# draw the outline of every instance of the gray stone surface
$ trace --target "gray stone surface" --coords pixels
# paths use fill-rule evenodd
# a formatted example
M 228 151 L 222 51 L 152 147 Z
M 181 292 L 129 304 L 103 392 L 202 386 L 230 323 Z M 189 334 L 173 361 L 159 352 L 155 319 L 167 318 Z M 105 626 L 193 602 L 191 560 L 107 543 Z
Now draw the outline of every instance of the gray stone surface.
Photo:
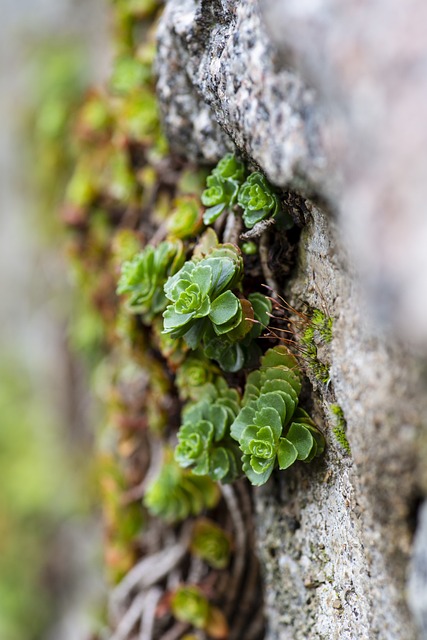
M 368 3 L 351 0 L 344 3 L 339 0 L 260 0 L 271 35 L 282 53 L 284 63 L 289 64 L 292 52 L 292 65 L 317 92 L 319 107 L 328 114 L 324 138 L 330 173 L 335 174 L 333 202 L 340 213 L 342 228 L 355 257 L 371 306 L 381 321 L 390 324 L 416 344 L 427 346 L 427 298 L 425 294 L 427 219 L 425 208 L 427 193 L 427 128 L 425 114 L 427 95 L 427 42 L 425 36 L 427 4 L 421 0 L 374 0 Z
M 276 475 L 275 485 L 260 490 L 257 496 L 259 547 L 266 573 L 266 588 L 270 625 L 269 640 L 327 639 L 410 640 L 417 637 L 405 603 L 406 574 L 411 545 L 411 510 L 416 492 L 417 477 L 414 471 L 417 441 L 423 409 L 418 367 L 399 347 L 387 345 L 366 320 L 366 312 L 345 255 L 340 248 L 334 224 L 318 209 L 307 202 L 308 213 L 301 241 L 298 272 L 287 291 L 287 297 L 294 306 L 304 301 L 311 307 L 322 309 L 334 319 L 333 342 L 325 347 L 323 358 L 330 363 L 331 382 L 327 387 L 317 381 L 308 365 L 306 371 L 314 390 L 314 413 L 327 438 L 327 455 L 323 462 Z M 336 403 L 343 409 L 351 452 L 350 457 L 339 445 L 333 433 L 336 422 L 330 406 Z
M 411 341 L 424 357 L 427 343 L 427 300 L 424 281 L 427 268 L 427 217 L 424 212 L 426 198 L 427 130 L 424 116 L 427 75 L 424 4 L 377 0 L 367 5 L 354 0 L 342 4 L 336 0 L 209 0 L 169 0 L 160 30 L 159 90 L 167 132 L 177 151 L 210 162 L 235 145 L 253 166 L 259 166 L 274 183 L 308 197 L 298 265 L 291 283 L 280 282 L 291 304 L 320 308 L 334 318 L 333 343 L 319 347 L 319 357 L 330 363 L 331 384 L 321 385 L 307 366 L 314 412 L 328 439 L 327 455 L 322 462 L 283 473 L 256 494 L 260 551 L 265 571 L 270 640 L 341 639 L 413 640 L 417 633 L 406 603 L 407 571 L 414 573 L 425 535 L 419 533 L 415 560 L 409 568 L 417 501 L 427 480 L 422 462 L 427 451 L 425 431 L 425 376 L 420 363 L 407 352 Z M 335 420 L 330 405 L 338 404 L 345 414 L 351 456 L 345 452 L 334 437 Z M 418 610 L 411 587 L 412 610 Z
M 304 185 L 308 191 L 319 181 L 325 167 L 320 137 L 319 118 L 314 95 L 296 74 L 284 69 L 278 69 L 274 50 L 261 22 L 256 0 L 240 3 L 233 0 L 213 1 L 184 0 L 168 2 L 159 32 L 158 87 L 168 134 L 177 149 L 198 158 L 202 157 L 211 162 L 221 156 L 224 146 L 228 146 L 216 123 L 225 131 L 238 148 L 266 171 L 271 181 L 281 184 Z
M 412 558 L 409 584 L 408 589 L 408 596 L 410 607 L 416 619 L 422 638 L 427 638 L 427 503 L 425 501 L 420 510 L 418 526 L 414 543 L 414 549 Z

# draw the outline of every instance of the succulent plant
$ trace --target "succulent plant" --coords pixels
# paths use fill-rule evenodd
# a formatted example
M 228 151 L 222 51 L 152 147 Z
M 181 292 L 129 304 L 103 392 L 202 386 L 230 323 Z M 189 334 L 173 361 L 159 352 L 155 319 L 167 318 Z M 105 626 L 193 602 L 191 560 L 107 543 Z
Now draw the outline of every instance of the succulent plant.
M 203 217 L 205 224 L 212 224 L 226 208 L 230 208 L 236 203 L 240 185 L 243 181 L 245 176 L 245 165 L 235 157 L 235 155 L 230 153 L 223 157 L 207 178 L 207 189 L 202 193 L 201 200 L 204 206 L 208 207 Z
M 197 629 L 202 629 L 208 634 L 209 638 L 216 640 L 224 640 L 228 637 L 229 631 L 225 617 L 217 607 L 212 606 L 203 593 L 200 588 L 194 585 L 180 585 L 171 596 L 171 606 L 172 612 L 176 619 L 182 622 L 188 623 Z
M 201 391 L 203 398 L 198 402 L 187 405 L 183 412 L 183 423 L 178 432 L 178 444 L 175 450 L 175 460 L 184 468 L 191 468 L 195 475 L 209 476 L 213 480 L 225 483 L 231 482 L 239 476 L 241 471 L 240 460 L 241 454 L 235 443 L 230 437 L 230 426 L 238 414 L 240 407 L 240 399 L 237 391 L 229 388 L 223 379 L 219 378 L 215 385 L 211 384 Z
M 295 358 L 283 347 L 276 347 L 267 351 L 261 362 L 261 368 L 248 375 L 242 403 L 242 409 L 231 426 L 231 436 L 237 440 L 244 455 L 242 459 L 243 470 L 253 485 L 263 485 L 269 478 L 276 465 L 285 470 L 297 460 L 308 462 L 324 451 L 324 438 L 306 412 L 297 408 L 299 394 L 301 390 L 301 378 Z
M 246 227 L 250 229 L 257 223 L 269 216 L 274 216 L 280 211 L 280 203 L 277 195 L 269 184 L 264 175 L 258 172 L 253 172 L 241 186 L 238 195 L 238 204 L 243 208 L 243 220 Z
M 179 395 L 182 400 L 191 400 L 195 401 L 200 399 L 200 395 L 205 385 L 209 383 L 214 383 L 220 374 L 218 367 L 209 360 L 202 352 L 197 351 L 192 354 L 188 355 L 184 361 L 178 369 L 175 382 L 178 389 Z
M 216 569 L 225 569 L 229 564 L 231 549 L 229 534 L 220 527 L 213 521 L 206 518 L 199 518 L 194 526 L 191 543 L 191 552 L 201 558 L 211 566 Z
M 110 89 L 114 94 L 125 95 L 133 91 L 140 89 L 151 77 L 151 65 L 147 65 L 143 63 L 136 58 L 128 55 L 121 55 L 114 60 L 113 69 L 110 79 Z
M 200 232 L 203 225 L 201 212 L 196 198 L 189 196 L 177 199 L 174 204 L 174 209 L 167 221 L 167 225 L 168 235 L 173 238 L 183 239 L 191 237 L 196 235 Z
M 79 139 L 89 141 L 100 139 L 111 134 L 111 129 L 113 124 L 113 120 L 110 106 L 106 97 L 99 92 L 92 91 L 87 97 L 77 115 L 75 127 L 76 133 Z
M 126 295 L 128 311 L 141 314 L 144 322 L 149 323 L 154 317 L 165 309 L 167 301 L 163 291 L 163 286 L 167 279 L 178 271 L 184 262 L 184 250 L 181 242 L 161 242 L 156 248 L 150 245 L 146 246 L 144 250 L 137 254 L 130 260 L 123 263 L 116 293 Z
M 189 346 L 194 349 L 200 345 L 206 331 L 210 329 L 217 335 L 225 335 L 240 325 L 246 332 L 251 329 L 244 321 L 241 300 L 230 290 L 240 283 L 243 263 L 240 253 L 235 246 L 223 244 L 215 248 L 203 259 L 187 261 L 177 273 L 169 278 L 164 287 L 165 295 L 171 303 L 164 312 L 164 332 L 175 338 L 183 337 Z
M 154 142 L 160 131 L 160 125 L 159 116 L 156 98 L 150 90 L 141 87 L 140 89 L 126 96 L 117 102 L 116 109 L 117 129 L 127 137 L 140 143 L 147 145 Z
M 158 516 L 168 522 L 176 522 L 184 520 L 190 516 L 199 515 L 204 509 L 216 506 L 220 496 L 217 484 L 207 477 L 193 475 L 190 471 L 184 469 L 174 462 L 172 453 L 167 449 L 163 465 L 159 474 L 148 487 L 144 497 L 144 504 L 151 514 Z
M 204 629 L 208 623 L 210 603 L 197 586 L 181 586 L 174 593 L 171 600 L 171 606 L 174 616 L 180 621 L 192 624 L 194 627 Z

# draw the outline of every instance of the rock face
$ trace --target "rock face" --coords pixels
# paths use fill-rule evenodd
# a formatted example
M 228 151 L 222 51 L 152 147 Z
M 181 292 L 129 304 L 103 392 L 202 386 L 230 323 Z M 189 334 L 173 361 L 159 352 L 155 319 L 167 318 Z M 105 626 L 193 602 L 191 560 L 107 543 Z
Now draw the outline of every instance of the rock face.
M 414 0 L 409 5 L 379 0 L 364 8 L 355 0 L 342 4 L 335 0 L 304 1 L 254 0 L 169 0 L 159 29 L 158 88 L 167 133 L 174 149 L 199 161 L 214 162 L 228 149 L 237 148 L 253 166 L 262 168 L 272 182 L 306 198 L 298 264 L 291 281 L 278 283 L 293 306 L 320 309 L 334 320 L 332 343 L 318 342 L 318 359 L 329 368 L 330 384 L 320 382 L 313 363 L 305 365 L 312 388 L 313 409 L 328 439 L 328 456 L 316 465 L 283 473 L 256 494 L 260 554 L 265 570 L 269 639 L 410 640 L 418 636 L 406 600 L 407 574 L 411 573 L 410 603 L 423 630 L 424 599 L 417 594 L 420 579 L 415 562 L 409 566 L 416 515 L 426 481 L 420 463 L 426 440 L 422 422 L 426 412 L 421 361 L 410 355 L 404 341 L 413 341 L 424 358 L 427 341 L 427 305 L 423 282 L 427 264 L 427 219 L 422 212 L 426 189 L 427 129 L 422 115 L 427 84 L 426 47 L 421 25 L 427 8 Z M 424 557 L 425 523 L 416 538 L 416 557 Z
M 303 185 L 308 189 L 322 181 L 325 166 L 314 92 L 307 87 L 298 75 L 284 68 L 279 68 L 276 53 L 261 21 L 258 3 L 253 0 L 241 3 L 230 0 L 186 0 L 168 2 L 159 32 L 158 87 L 167 132 L 175 148 L 185 154 L 211 161 L 214 155 L 221 156 L 224 145 L 230 147 L 230 140 L 255 163 L 261 166 L 273 183 L 281 184 Z M 227 134 L 228 144 L 223 132 Z M 214 140 L 217 145 L 215 154 Z

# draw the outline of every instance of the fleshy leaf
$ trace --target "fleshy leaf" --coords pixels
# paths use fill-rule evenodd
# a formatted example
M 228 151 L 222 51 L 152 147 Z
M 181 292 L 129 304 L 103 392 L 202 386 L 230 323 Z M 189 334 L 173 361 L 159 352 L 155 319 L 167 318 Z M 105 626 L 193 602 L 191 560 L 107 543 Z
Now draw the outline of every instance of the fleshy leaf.
M 286 436 L 286 439 L 292 443 L 298 451 L 298 460 L 305 460 L 310 455 L 315 441 L 311 433 L 304 425 L 296 423 L 292 423 Z
M 236 440 L 240 442 L 242 435 L 243 431 L 247 428 L 248 425 L 253 425 L 256 413 L 255 409 L 250 406 L 245 406 L 240 412 L 231 426 L 230 433 L 232 437 Z
M 279 414 L 277 410 L 271 407 L 262 407 L 255 414 L 254 424 L 259 427 L 269 426 L 273 432 L 275 440 L 279 438 L 282 432 L 282 422 Z
M 252 485 L 256 486 L 260 486 L 266 483 L 270 477 L 272 472 L 274 468 L 274 462 L 264 470 L 263 473 L 259 474 L 254 471 L 250 463 L 251 455 L 244 455 L 242 459 L 242 467 L 243 471 L 248 478 Z
M 230 291 L 225 291 L 212 302 L 209 314 L 210 319 L 217 325 L 221 325 L 229 321 L 237 314 L 239 307 L 239 299 Z
M 298 452 L 294 444 L 289 441 L 285 438 L 280 438 L 279 443 L 277 454 L 278 462 L 280 470 L 286 469 L 292 465 L 296 460 L 298 456 Z

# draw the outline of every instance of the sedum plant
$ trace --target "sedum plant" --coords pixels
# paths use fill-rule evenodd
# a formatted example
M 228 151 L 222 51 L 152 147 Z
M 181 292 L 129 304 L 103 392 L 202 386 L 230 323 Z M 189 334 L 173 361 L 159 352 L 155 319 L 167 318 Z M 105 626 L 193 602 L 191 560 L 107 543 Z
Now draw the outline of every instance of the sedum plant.
M 193 554 L 199 557 L 212 567 L 216 569 L 225 569 L 229 564 L 231 549 L 229 534 L 220 527 L 213 521 L 206 518 L 199 518 L 194 526 L 190 549 Z
M 281 469 L 289 468 L 297 459 L 308 462 L 324 451 L 324 438 L 306 412 L 298 407 L 298 400 L 301 389 L 301 377 L 295 358 L 283 347 L 276 347 L 269 350 L 262 359 L 260 369 L 251 373 L 247 379 L 241 410 L 231 426 L 231 436 L 238 441 L 243 454 L 242 461 L 243 470 L 253 485 L 262 485 L 268 480 L 273 470 L 277 466 Z
M 171 452 L 167 449 L 163 465 L 159 474 L 148 487 L 144 497 L 144 504 L 150 513 L 172 523 L 184 520 L 190 516 L 197 516 L 205 509 L 215 507 L 220 497 L 218 487 L 211 479 L 194 475 L 189 471 L 183 469 L 175 463 Z
M 258 172 L 253 172 L 247 179 L 241 187 L 238 194 L 238 203 L 243 210 L 243 220 L 246 227 L 250 229 L 257 223 L 269 216 L 275 216 L 280 210 L 280 203 L 277 195 L 273 190 L 264 175 Z
M 178 444 L 175 450 L 175 459 L 182 468 L 192 468 L 193 474 L 207 476 L 213 480 L 228 483 L 234 481 L 241 474 L 240 452 L 236 444 L 230 436 L 230 427 L 239 412 L 240 406 L 240 398 L 238 392 L 234 389 L 230 389 L 223 378 L 218 378 L 216 385 L 210 384 L 205 387 L 204 396 L 199 402 L 187 405 L 183 412 L 183 423 L 178 432 Z
M 194 627 L 202 629 L 206 627 L 209 619 L 209 602 L 198 587 L 183 585 L 178 588 L 171 597 L 171 608 L 174 615 L 179 621 L 192 624 Z
M 192 260 L 186 262 L 182 268 L 166 282 L 164 289 L 167 298 L 171 301 L 164 313 L 164 333 L 174 338 L 183 338 L 191 350 L 201 347 L 208 358 L 216 360 L 224 371 L 236 372 L 244 366 L 255 366 L 261 352 L 254 342 L 268 324 L 271 310 L 271 302 L 260 293 L 249 294 L 248 300 L 236 296 L 231 289 L 239 286 L 243 275 L 243 260 L 238 248 L 231 244 L 218 244 L 215 233 L 210 229 L 203 237 L 195 249 Z
M 204 356 L 203 352 L 197 351 L 188 356 L 178 369 L 175 382 L 178 389 L 179 397 L 183 400 L 199 400 L 204 387 L 209 383 L 215 383 L 220 373 L 218 367 L 210 360 Z
M 122 265 L 121 275 L 118 284 L 117 293 L 126 296 L 128 311 L 141 314 L 145 323 L 151 322 L 155 316 L 163 311 L 167 305 L 167 301 L 163 291 L 163 286 L 167 279 L 178 271 L 184 262 L 184 250 L 181 242 L 165 242 L 159 244 L 156 248 L 150 245 Z
M 164 332 L 169 334 L 174 338 L 184 337 L 190 348 L 195 349 L 200 345 L 206 331 L 211 328 L 216 335 L 225 335 L 244 323 L 242 305 L 239 299 L 231 290 L 240 283 L 243 273 L 243 264 L 240 252 L 234 245 L 223 244 L 213 249 L 205 258 L 187 261 L 177 273 L 169 278 L 164 287 L 165 294 L 170 303 L 164 313 Z M 251 328 L 245 325 L 246 332 Z
M 201 212 L 196 198 L 189 196 L 185 196 L 177 199 L 174 203 L 175 207 L 167 221 L 167 225 L 168 235 L 173 238 L 185 239 L 196 236 L 200 232 L 203 225 Z
M 180 585 L 171 596 L 171 609 L 173 614 L 178 621 L 190 624 L 197 629 L 200 629 L 206 632 L 209 638 L 216 640 L 224 640 L 228 637 L 229 633 L 227 622 L 221 611 L 210 603 L 199 587 L 192 585 Z
M 205 212 L 203 218 L 205 224 L 212 224 L 221 214 L 226 209 L 230 209 L 237 201 L 239 188 L 245 177 L 245 167 L 244 163 L 237 159 L 234 154 L 229 153 L 222 158 L 207 178 L 207 189 L 202 193 L 201 200 L 204 206 L 208 207 Z

